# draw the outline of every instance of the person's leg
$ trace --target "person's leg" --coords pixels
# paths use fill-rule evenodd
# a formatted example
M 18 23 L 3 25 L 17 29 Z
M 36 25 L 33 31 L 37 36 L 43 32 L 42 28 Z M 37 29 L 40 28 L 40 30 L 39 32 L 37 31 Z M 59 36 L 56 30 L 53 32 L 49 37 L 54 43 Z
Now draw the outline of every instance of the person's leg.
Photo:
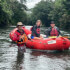
M 24 45 L 22 49 L 24 53 L 25 51 L 26 53 L 26 46 Z
M 19 46 L 18 48 L 18 52 L 22 53 L 26 52 L 26 46 L 24 44 L 23 46 Z

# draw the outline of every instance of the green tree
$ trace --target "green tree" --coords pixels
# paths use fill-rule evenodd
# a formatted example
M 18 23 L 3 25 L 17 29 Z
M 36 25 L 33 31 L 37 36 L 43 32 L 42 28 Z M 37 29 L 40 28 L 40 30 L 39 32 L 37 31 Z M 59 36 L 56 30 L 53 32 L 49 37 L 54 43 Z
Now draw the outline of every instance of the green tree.
M 63 26 L 62 27 L 66 29 L 70 29 L 70 18 L 69 20 L 70 16 L 70 1 L 68 0 L 64 0 L 62 3 L 64 7 L 65 11 L 61 18 L 60 17 L 61 21 L 60 19 L 61 25 L 65 25 Z
M 48 16 L 48 15 L 50 11 L 51 11 L 53 6 L 53 2 L 51 1 L 46 1 L 42 0 L 44 1 L 39 2 L 32 10 L 31 18 L 32 22 L 33 25 L 36 21 L 36 20 L 40 19 L 42 21 L 43 25 L 49 26 L 50 19 L 49 21 Z
M 25 5 L 24 6 L 25 1 L 27 0 L 20 0 L 20 2 L 17 1 L 19 0 L 0 0 L 0 25 L 1 27 L 4 26 L 17 23 L 19 21 L 26 22 L 27 20 L 27 16 L 25 12 L 26 8 L 27 9 Z M 23 4 L 21 3 L 22 1 L 23 3 Z
M 70 19 L 69 21 L 70 13 L 70 7 L 69 9 L 70 1 L 68 0 L 55 0 L 54 5 L 54 7 L 52 11 L 50 12 L 49 17 L 51 19 L 55 21 L 56 25 L 62 28 L 69 29 L 70 25 Z
M 26 10 L 26 6 L 25 6 L 22 4 L 16 1 L 16 2 L 13 3 L 12 10 L 14 14 L 13 14 L 12 18 L 14 21 L 16 23 L 20 21 L 24 23 L 28 22 L 27 21 L 27 16 L 25 10 Z
M 70 1 L 68 0 L 54 0 L 56 1 L 48 0 L 43 0 L 37 4 L 32 10 L 31 8 L 32 12 L 32 13 L 29 19 L 30 19 L 30 23 L 34 24 L 36 21 L 36 20 L 40 19 L 41 21 L 42 19 L 43 25 L 48 26 L 49 26 L 49 24 L 51 20 L 55 21 L 56 26 L 67 29 L 70 29 L 70 19 L 69 21 L 70 15 Z

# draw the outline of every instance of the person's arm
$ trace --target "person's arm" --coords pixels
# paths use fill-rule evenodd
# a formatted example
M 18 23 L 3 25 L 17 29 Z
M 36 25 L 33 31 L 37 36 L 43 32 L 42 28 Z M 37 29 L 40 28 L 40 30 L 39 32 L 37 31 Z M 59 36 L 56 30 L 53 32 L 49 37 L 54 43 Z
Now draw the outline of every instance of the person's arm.
M 30 41 L 31 39 L 31 34 L 28 34 L 27 36 Z
M 35 37 L 33 38 L 37 40 L 38 39 L 39 40 L 43 38 Z
M 60 31 L 58 27 L 57 29 L 59 33 L 59 35 L 63 36 L 62 35 Z

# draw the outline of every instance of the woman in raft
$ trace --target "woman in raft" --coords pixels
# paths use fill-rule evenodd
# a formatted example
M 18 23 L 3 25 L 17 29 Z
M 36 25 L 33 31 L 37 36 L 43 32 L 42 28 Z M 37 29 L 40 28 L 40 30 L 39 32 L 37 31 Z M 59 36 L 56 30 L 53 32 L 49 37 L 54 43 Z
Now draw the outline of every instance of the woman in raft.
M 31 35 L 31 39 L 43 39 L 43 38 L 40 34 L 40 30 L 41 24 L 42 26 L 41 20 L 37 20 L 36 25 L 35 25 L 31 28 L 32 34 Z

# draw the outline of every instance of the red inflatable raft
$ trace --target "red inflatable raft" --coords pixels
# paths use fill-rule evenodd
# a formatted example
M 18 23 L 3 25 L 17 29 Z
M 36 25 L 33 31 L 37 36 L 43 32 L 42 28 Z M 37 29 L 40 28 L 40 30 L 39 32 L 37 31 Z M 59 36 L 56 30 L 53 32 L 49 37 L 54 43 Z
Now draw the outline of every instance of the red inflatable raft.
M 33 49 L 46 50 L 65 50 L 69 49 L 70 43 L 70 41 L 66 38 L 61 37 L 59 38 L 48 38 L 41 40 L 35 40 L 31 39 L 33 40 L 28 40 L 26 44 L 26 47 Z M 12 41 L 14 39 L 12 38 L 16 38 L 14 37 L 15 31 L 18 29 L 16 28 L 10 33 L 10 37 Z M 23 28 L 25 32 L 27 35 L 32 33 L 31 32 L 31 31 L 25 28 Z

